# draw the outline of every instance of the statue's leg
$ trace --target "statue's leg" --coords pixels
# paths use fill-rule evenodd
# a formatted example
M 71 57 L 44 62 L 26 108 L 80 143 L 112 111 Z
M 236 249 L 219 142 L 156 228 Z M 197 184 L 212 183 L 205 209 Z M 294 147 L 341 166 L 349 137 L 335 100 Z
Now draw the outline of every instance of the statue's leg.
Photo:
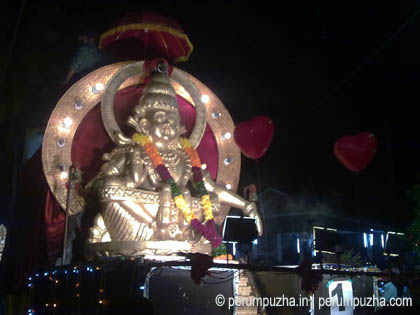
M 118 193 L 112 190 L 124 189 L 120 179 L 115 177 L 109 177 L 105 183 L 104 190 L 109 190 L 106 197 L 100 200 L 101 204 L 103 221 L 112 241 L 147 241 L 151 239 L 153 235 L 153 228 L 154 216 L 150 213 L 145 205 L 138 202 L 129 195 L 124 195 L 124 198 L 119 198 Z
M 151 239 L 153 232 L 153 217 L 148 212 L 144 205 L 138 204 L 129 200 L 116 200 L 112 201 L 103 202 L 103 207 L 102 214 L 106 227 L 108 230 L 113 241 L 146 241 Z
M 93 226 L 90 228 L 89 233 L 88 243 L 108 242 L 112 240 L 109 233 L 106 227 L 102 216 L 99 212 L 95 217 Z

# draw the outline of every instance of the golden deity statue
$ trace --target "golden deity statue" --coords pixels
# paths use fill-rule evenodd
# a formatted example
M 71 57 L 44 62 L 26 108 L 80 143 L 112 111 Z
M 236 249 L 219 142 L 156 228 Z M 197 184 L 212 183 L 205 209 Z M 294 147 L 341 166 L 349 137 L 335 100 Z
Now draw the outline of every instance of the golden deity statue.
M 175 91 L 169 81 L 166 64 L 160 63 L 157 68 L 150 76 L 139 102 L 134 108 L 126 123 L 136 131 L 135 135 L 142 135 L 156 151 L 173 181 L 183 197 L 185 207 L 190 210 L 195 219 L 193 223 L 174 201 L 173 188 L 169 182 L 164 182 L 161 175 L 152 160 L 157 157 L 151 156 L 140 143 L 126 137 L 120 133 L 114 137 L 117 145 L 110 153 L 104 154 L 103 158 L 106 162 L 102 165 L 100 172 L 87 186 L 97 191 L 102 206 L 101 212 L 97 214 L 90 232 L 89 243 L 106 243 L 111 242 L 122 248 L 115 253 L 127 253 L 167 255 L 181 251 L 209 253 L 211 240 L 198 229 L 192 228 L 194 222 L 202 226 L 202 222 L 208 219 L 203 210 L 203 203 L 193 194 L 198 185 L 193 180 L 193 164 L 190 156 L 183 148 L 180 141 L 182 135 L 186 133 L 186 128 L 180 123 L 180 115 Z M 262 223 L 255 204 L 246 200 L 222 186 L 214 183 L 209 174 L 200 168 L 203 183 L 208 193 L 212 215 L 217 216 L 220 204 L 226 204 L 243 210 L 244 214 L 255 219 L 258 234 L 262 235 Z M 115 95 L 115 91 L 105 91 L 103 103 L 103 119 L 108 119 L 104 112 L 109 104 L 106 103 L 107 93 Z M 220 237 L 212 244 L 213 248 L 220 244 Z
M 153 64 L 140 61 L 120 63 L 106 66 L 89 74 L 74 85 L 63 95 L 52 114 L 44 138 L 42 154 L 44 171 L 50 188 L 57 200 L 70 216 L 83 212 L 93 219 L 85 249 L 88 257 L 102 256 L 175 255 L 179 253 L 216 253 L 222 240 L 216 226 L 222 224 L 231 207 L 242 209 L 244 215 L 254 218 L 258 233 L 262 235 L 262 222 L 255 203 L 244 199 L 234 192 L 238 183 L 240 167 L 240 153 L 231 136 L 234 126 L 227 110 L 212 92 L 194 77 L 174 67 L 168 72 L 168 63 L 161 61 Z M 102 156 L 104 162 L 96 175 L 89 180 L 82 195 L 76 189 L 70 190 L 68 184 L 70 166 L 81 161 L 81 169 L 88 168 L 92 161 L 84 160 L 82 155 L 73 160 L 72 151 L 79 143 L 90 144 L 95 138 L 78 138 L 75 145 L 75 135 L 84 118 L 101 101 L 102 124 L 115 145 L 114 149 Z M 123 134 L 116 120 L 114 112 L 114 102 L 118 90 L 139 84 L 144 84 L 144 89 L 126 122 L 132 130 L 133 135 Z M 187 132 L 181 121 L 177 94 L 195 108 L 195 123 L 185 139 Z M 208 150 L 209 135 L 200 150 L 207 151 L 209 155 L 199 156 L 196 150 L 202 139 L 207 126 L 216 147 Z M 208 171 L 200 158 L 217 162 L 216 173 L 214 162 Z M 82 200 L 87 197 L 87 205 Z

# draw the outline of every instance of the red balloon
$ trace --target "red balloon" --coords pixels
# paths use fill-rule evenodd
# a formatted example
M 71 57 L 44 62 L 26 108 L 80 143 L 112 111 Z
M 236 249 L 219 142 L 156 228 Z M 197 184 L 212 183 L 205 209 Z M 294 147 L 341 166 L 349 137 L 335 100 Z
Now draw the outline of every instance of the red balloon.
M 270 146 L 274 133 L 274 125 L 271 119 L 265 116 L 257 116 L 250 120 L 239 124 L 235 127 L 234 134 L 234 139 L 236 143 L 239 147 L 244 155 L 252 159 L 258 159 L 262 157 Z
M 357 172 L 362 170 L 367 167 L 373 157 L 376 150 L 376 139 L 374 135 L 369 132 L 363 132 L 353 136 L 344 136 L 338 139 L 335 144 L 334 148 L 334 152 L 338 160 L 347 168 L 352 171 Z

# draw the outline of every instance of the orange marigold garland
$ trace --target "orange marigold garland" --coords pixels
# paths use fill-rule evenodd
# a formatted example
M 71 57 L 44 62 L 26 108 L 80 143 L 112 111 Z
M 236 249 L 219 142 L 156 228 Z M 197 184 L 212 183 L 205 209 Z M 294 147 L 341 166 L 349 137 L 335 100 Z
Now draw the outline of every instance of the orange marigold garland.
M 193 147 L 188 139 L 184 138 L 180 138 L 180 144 L 191 160 L 192 165 L 193 179 L 196 185 L 197 192 L 200 197 L 205 219 L 204 224 L 197 219 L 191 209 L 185 201 L 178 186 L 170 174 L 168 169 L 164 164 L 159 152 L 153 143 L 151 137 L 141 134 L 135 133 L 133 136 L 133 141 L 143 147 L 151 160 L 153 166 L 161 178 L 164 182 L 170 184 L 171 188 L 172 197 L 176 206 L 183 214 L 187 222 L 197 231 L 210 241 L 215 252 L 226 251 L 220 247 L 224 247 L 221 241 L 221 238 L 216 231 L 210 198 L 204 183 L 201 171 L 201 162 L 198 153 Z

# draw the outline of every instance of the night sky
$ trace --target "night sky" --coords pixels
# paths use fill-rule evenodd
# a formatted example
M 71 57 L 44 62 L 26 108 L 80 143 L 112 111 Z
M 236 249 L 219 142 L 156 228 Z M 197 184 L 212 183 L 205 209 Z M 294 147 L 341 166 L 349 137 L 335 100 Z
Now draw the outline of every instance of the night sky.
M 420 16 L 410 20 L 420 7 L 419 0 L 407 4 L 365 1 L 293 1 L 289 3 L 222 1 L 191 3 L 184 1 L 154 1 L 150 3 L 138 1 L 90 1 L 89 5 L 76 1 L 60 2 L 50 1 L 38 2 L 27 0 L 8 74 L 2 84 L 2 88 L 8 88 L 13 77 L 22 76 L 22 107 L 19 126 L 44 127 L 54 103 L 58 88 L 57 82 L 64 79 L 67 66 L 77 45 L 77 34 L 88 28 L 101 33 L 125 12 L 146 10 L 162 14 L 177 20 L 189 36 L 195 48 L 189 61 L 178 66 L 195 76 L 215 92 L 229 110 L 235 123 L 248 120 L 257 115 L 268 115 L 275 123 L 275 136 L 268 152 L 259 162 L 263 190 L 272 187 L 297 198 L 310 198 L 335 205 L 334 211 L 337 215 L 354 216 L 354 174 L 339 163 L 333 153 L 334 142 L 340 137 L 368 130 L 377 136 L 377 151 L 370 165 L 360 173 L 360 189 L 361 211 L 365 220 L 403 229 L 414 206 L 406 195 L 407 190 L 420 180 L 420 112 L 418 108 L 420 69 L 420 48 L 419 41 Z M 6 59 L 19 9 L 17 3 L 5 13 L 2 23 L 2 63 Z M 1 161 L 7 171 L 3 177 L 1 222 L 7 222 L 7 208 L 10 191 L 12 154 L 5 154 Z M 1 131 L 9 137 L 4 141 L 10 153 L 14 139 L 10 133 L 12 109 L 1 111 Z M 255 162 L 244 157 L 241 186 L 257 182 Z M 8 92 L 8 104 L 14 104 L 12 92 Z M 28 78 L 27 73 L 38 73 Z

